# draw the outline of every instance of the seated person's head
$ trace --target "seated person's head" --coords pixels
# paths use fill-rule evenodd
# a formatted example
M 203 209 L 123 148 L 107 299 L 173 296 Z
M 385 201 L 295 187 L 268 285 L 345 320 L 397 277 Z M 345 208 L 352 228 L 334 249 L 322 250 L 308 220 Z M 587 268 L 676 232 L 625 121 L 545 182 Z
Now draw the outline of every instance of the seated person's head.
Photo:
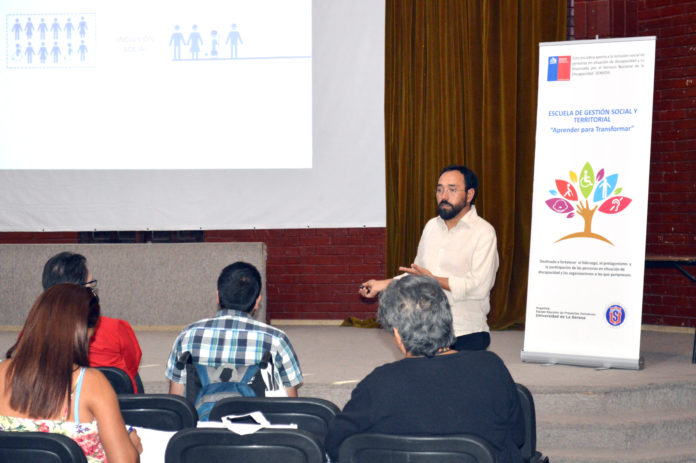
M 224 268 L 219 276 L 217 284 L 220 309 L 228 309 L 250 313 L 256 308 L 260 299 L 260 295 L 262 286 L 260 273 L 253 265 L 243 262 L 237 262 Z
M 8 371 L 8 377 L 12 377 L 12 396 L 10 404 L 14 409 L 34 417 L 52 416 L 62 412 L 64 394 L 71 388 L 73 365 L 88 366 L 89 341 L 91 333 L 98 321 L 100 314 L 99 300 L 92 290 L 79 285 L 66 283 L 53 286 L 42 293 L 31 308 L 19 338 L 6 354 L 7 358 L 12 358 L 13 362 Z M 40 392 L 35 392 L 34 383 L 45 385 Z
M 415 356 L 434 356 L 439 349 L 446 348 L 453 344 L 454 340 L 453 322 L 449 303 L 445 294 L 437 282 L 432 278 L 423 276 L 409 275 L 403 278 L 393 280 L 385 290 L 380 294 L 378 314 L 378 320 L 385 329 L 393 331 L 398 340 L 399 336 L 406 351 Z
M 79 254 L 68 252 L 62 252 L 48 259 L 45 265 L 42 276 L 42 283 L 44 290 L 61 283 L 71 283 L 83 285 L 89 281 L 89 271 L 86 264 L 86 258 Z

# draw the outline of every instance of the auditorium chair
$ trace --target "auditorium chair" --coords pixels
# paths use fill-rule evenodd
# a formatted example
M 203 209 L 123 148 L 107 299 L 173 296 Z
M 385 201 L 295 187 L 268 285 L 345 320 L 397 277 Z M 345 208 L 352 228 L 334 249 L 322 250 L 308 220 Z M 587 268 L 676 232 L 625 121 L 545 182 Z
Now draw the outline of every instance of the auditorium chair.
M 57 463 L 87 463 L 84 452 L 74 440 L 64 435 L 40 432 L 0 432 L 0 462 Z
M 227 415 L 241 415 L 260 410 L 271 424 L 297 424 L 299 429 L 313 433 L 319 437 L 322 443 L 328 429 L 329 424 L 340 411 L 338 407 L 330 401 L 318 398 L 300 397 L 295 398 L 281 397 L 231 397 L 220 400 L 216 403 L 211 411 L 210 416 L 210 421 L 221 421 L 221 418 Z
M 117 394 L 132 394 L 134 393 L 132 381 L 125 371 L 115 367 L 96 367 L 96 369 L 102 372 L 110 383 Z
M 549 459 L 536 450 L 536 422 L 534 401 L 531 393 L 523 384 L 516 383 L 519 398 L 523 414 L 525 429 L 525 433 L 524 444 L 519 448 L 525 463 L 549 463 Z
M 265 463 L 272 462 L 295 463 L 324 463 L 324 452 L 322 447 L 312 434 L 301 430 L 291 429 L 263 429 L 252 434 L 241 436 L 226 429 L 216 428 L 196 428 L 181 430 L 172 436 L 165 451 L 165 463 L 209 463 L 214 462 L 237 463 Z
M 145 393 L 145 389 L 141 378 L 139 374 L 140 373 L 136 373 L 135 380 L 136 386 L 138 390 L 137 393 L 139 394 L 143 394 Z
M 128 425 L 166 431 L 177 431 L 187 428 L 196 428 L 198 418 L 195 408 L 184 398 L 180 396 L 167 394 L 118 394 L 118 399 L 121 412 L 125 422 Z
M 395 435 L 362 433 L 353 435 L 345 439 L 340 445 L 338 459 L 340 463 L 429 463 L 435 461 L 439 463 L 496 463 L 496 458 L 494 452 L 490 444 L 480 437 L 466 434 L 442 436 L 417 436 Z

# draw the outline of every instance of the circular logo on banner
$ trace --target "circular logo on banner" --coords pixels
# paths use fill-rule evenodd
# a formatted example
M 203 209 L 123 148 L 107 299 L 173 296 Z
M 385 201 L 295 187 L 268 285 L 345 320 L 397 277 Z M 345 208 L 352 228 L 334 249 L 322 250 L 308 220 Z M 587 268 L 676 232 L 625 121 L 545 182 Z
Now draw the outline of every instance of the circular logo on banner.
M 621 325 L 624 321 L 626 316 L 625 311 L 622 306 L 617 304 L 613 304 L 607 309 L 605 314 L 607 322 L 612 326 L 617 326 Z

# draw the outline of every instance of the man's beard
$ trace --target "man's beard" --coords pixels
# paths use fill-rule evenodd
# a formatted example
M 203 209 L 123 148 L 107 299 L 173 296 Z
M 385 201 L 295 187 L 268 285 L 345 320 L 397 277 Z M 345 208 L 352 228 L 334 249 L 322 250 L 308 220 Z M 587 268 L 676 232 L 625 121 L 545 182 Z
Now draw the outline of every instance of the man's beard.
M 438 205 L 438 213 L 440 217 L 444 220 L 448 220 L 452 219 L 458 215 L 463 209 L 467 207 L 468 204 L 465 197 L 459 204 L 453 205 L 450 203 L 443 199 Z M 447 205 L 451 207 L 448 208 L 443 208 L 443 205 Z

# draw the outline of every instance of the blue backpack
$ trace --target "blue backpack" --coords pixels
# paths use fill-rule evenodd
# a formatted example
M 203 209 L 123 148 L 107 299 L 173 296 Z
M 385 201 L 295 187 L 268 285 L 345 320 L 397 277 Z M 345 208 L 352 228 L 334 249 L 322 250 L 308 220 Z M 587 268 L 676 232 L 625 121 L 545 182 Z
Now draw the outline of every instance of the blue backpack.
M 210 412 L 217 401 L 227 397 L 261 397 L 265 396 L 266 385 L 261 374 L 261 369 L 265 369 L 272 360 L 270 352 L 266 352 L 259 365 L 239 366 L 234 366 L 230 364 L 224 364 L 218 367 L 212 367 L 193 363 L 190 352 L 184 352 L 179 359 L 176 366 L 185 368 L 187 379 L 185 390 L 185 397 L 192 402 L 198 413 L 200 421 L 208 421 Z

